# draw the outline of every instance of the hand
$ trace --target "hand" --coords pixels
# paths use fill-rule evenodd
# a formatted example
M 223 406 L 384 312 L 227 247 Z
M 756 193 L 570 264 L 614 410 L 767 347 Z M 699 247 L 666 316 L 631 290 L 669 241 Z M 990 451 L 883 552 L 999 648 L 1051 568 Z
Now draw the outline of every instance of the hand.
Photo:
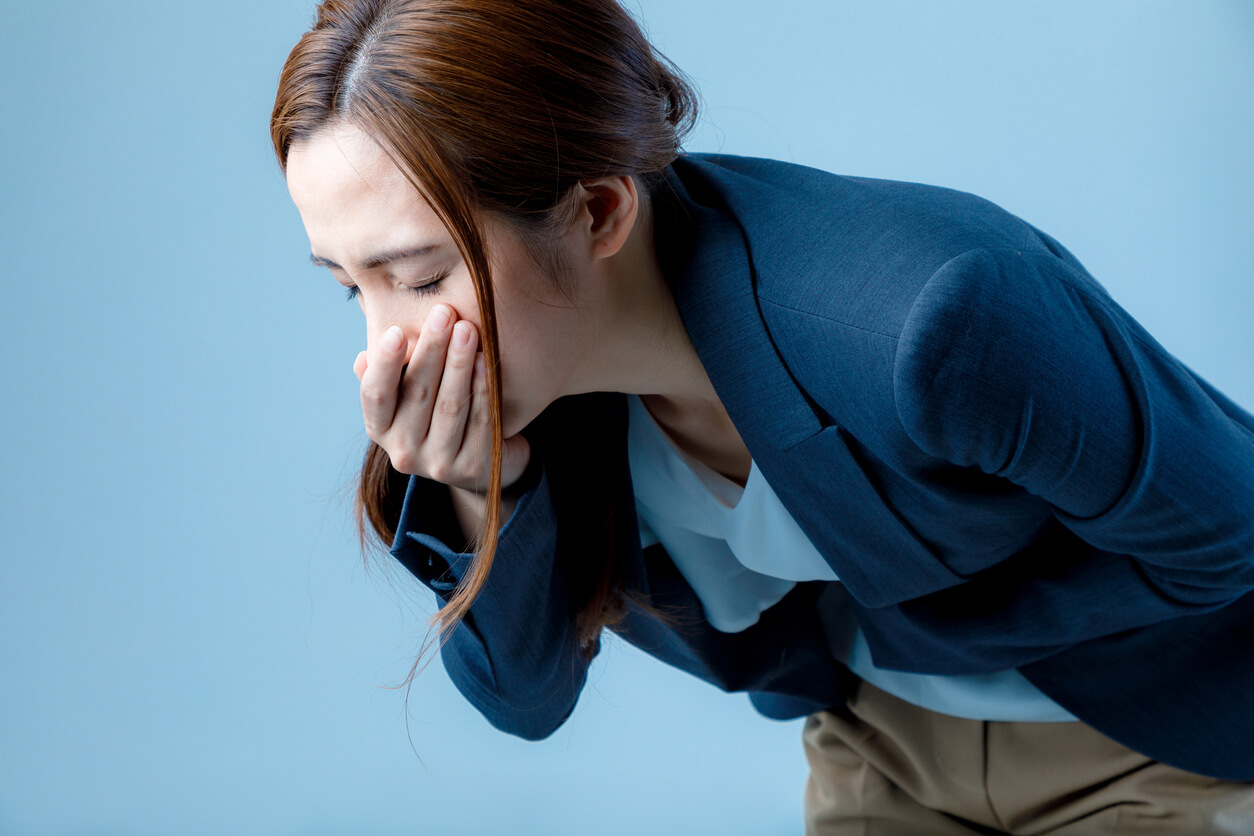
M 405 361 L 407 338 L 397 325 L 385 331 L 372 351 L 359 353 L 353 369 L 361 383 L 361 402 L 367 435 L 388 453 L 394 469 L 481 494 L 487 490 L 490 465 L 491 443 L 486 380 L 482 354 L 477 352 L 477 330 L 469 320 L 457 321 L 456 312 L 446 305 L 436 305 L 430 313 L 407 365 Z M 521 434 L 503 440 L 501 486 L 506 489 L 520 478 L 530 458 L 530 446 Z

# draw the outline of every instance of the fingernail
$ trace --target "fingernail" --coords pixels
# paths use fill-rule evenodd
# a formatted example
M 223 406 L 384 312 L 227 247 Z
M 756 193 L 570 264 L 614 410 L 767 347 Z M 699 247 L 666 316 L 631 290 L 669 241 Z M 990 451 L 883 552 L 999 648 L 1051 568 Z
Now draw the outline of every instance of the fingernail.
M 482 376 L 485 372 L 484 358 L 481 351 L 476 356 L 474 367 L 474 374 Z
M 403 340 L 403 333 L 399 326 L 393 325 L 383 335 L 380 341 L 381 346 L 386 352 L 395 353 L 400 350 Z
M 447 327 L 449 323 L 451 314 L 449 308 L 440 304 L 434 308 L 429 316 L 428 326 L 436 331 L 440 331 Z
M 453 344 L 457 346 L 466 346 L 470 341 L 471 331 L 470 326 L 464 323 L 460 323 L 454 328 L 453 339 Z

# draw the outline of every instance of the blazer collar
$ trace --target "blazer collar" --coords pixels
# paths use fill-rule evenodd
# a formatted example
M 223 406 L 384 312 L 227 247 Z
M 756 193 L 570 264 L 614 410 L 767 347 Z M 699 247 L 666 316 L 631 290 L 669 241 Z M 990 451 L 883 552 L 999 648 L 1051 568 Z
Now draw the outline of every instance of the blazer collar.
M 751 436 L 754 442 L 786 450 L 824 428 L 804 391 L 799 387 L 782 360 L 762 318 L 755 291 L 755 271 L 745 231 L 719 190 L 731 186 L 732 175 L 714 164 L 681 155 L 666 171 L 670 194 L 664 189 L 655 202 L 655 244 L 663 273 L 674 294 L 684 325 L 719 397 L 742 436 Z

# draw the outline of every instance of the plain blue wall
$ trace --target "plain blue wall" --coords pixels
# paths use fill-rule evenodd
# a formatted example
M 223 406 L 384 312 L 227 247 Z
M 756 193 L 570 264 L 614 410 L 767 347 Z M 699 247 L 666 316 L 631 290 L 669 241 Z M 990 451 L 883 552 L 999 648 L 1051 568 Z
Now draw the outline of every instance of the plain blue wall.
M 493 731 L 453 690 L 437 662 L 418 681 L 409 704 L 410 748 L 401 693 L 375 687 L 402 679 L 433 606 L 430 594 L 402 576 L 361 567 L 344 496 L 364 442 L 351 363 L 364 338 L 359 312 L 326 275 L 305 265 L 308 245 L 268 146 L 267 119 L 281 62 L 311 19 L 311 1 L 4 3 L 0 41 L 0 201 L 3 366 L 0 371 L 0 834 L 799 834 L 805 770 L 799 724 L 759 719 L 741 695 L 725 695 L 611 641 L 573 718 L 548 741 L 528 744 Z M 656 44 L 696 80 L 707 108 L 689 149 L 770 156 L 844 173 L 939 184 L 986 196 L 1060 239 L 1167 348 L 1247 408 L 1254 407 L 1254 286 L 1249 256 L 1254 211 L 1254 10 L 1243 0 L 792 2 L 638 0 L 636 8 Z

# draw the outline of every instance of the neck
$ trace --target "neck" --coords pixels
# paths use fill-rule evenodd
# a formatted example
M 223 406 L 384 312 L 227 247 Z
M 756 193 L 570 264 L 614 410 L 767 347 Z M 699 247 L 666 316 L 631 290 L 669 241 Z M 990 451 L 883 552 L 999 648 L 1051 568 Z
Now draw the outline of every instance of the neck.
M 577 391 L 613 391 L 639 395 L 650 413 L 680 449 L 741 485 L 745 485 L 751 469 L 751 454 L 718 396 L 688 334 L 655 252 L 651 222 L 637 223 L 623 247 L 612 257 L 605 259 L 595 286 L 604 289 L 598 303 L 585 310 L 589 313 L 580 372 L 576 375 Z
M 603 299 L 595 307 L 586 347 L 586 360 L 577 388 L 581 391 L 613 391 L 641 395 L 654 413 L 726 415 L 723 407 L 690 339 L 660 265 L 654 244 L 651 212 L 642 212 L 621 250 L 597 268 L 603 272 L 598 285 L 605 288 Z

